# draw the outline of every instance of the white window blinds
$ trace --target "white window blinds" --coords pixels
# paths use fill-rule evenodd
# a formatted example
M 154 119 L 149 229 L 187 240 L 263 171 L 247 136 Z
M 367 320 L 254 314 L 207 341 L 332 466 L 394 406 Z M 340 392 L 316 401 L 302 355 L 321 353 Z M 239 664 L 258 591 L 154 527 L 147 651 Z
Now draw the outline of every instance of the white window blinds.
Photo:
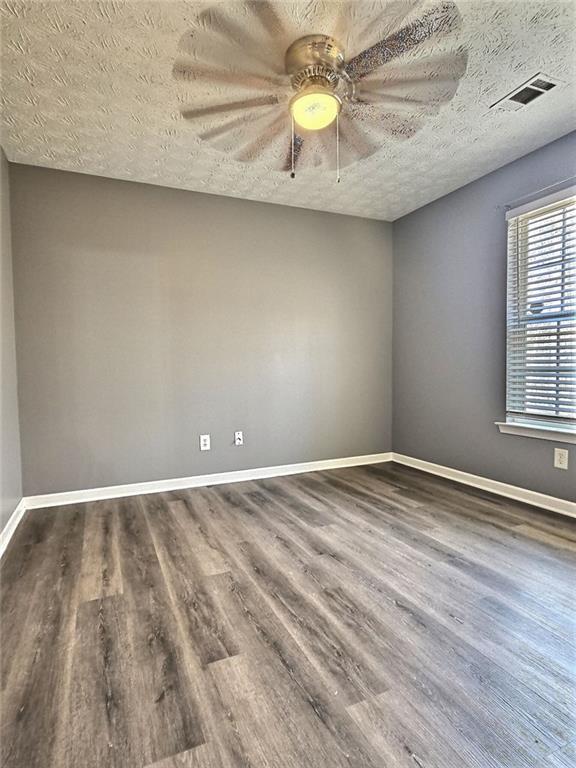
M 507 318 L 507 421 L 535 421 L 568 429 L 576 429 L 576 203 L 575 188 L 530 206 L 508 212 L 508 295 Z

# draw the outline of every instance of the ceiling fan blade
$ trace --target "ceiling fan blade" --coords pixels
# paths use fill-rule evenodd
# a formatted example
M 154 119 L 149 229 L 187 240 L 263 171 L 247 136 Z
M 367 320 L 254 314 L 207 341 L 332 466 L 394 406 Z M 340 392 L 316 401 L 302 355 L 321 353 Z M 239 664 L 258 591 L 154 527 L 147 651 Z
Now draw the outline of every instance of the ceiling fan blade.
M 255 74 L 250 72 L 234 70 L 224 70 L 200 64 L 191 59 L 187 60 L 181 57 L 174 62 L 173 75 L 174 79 L 187 82 L 201 81 L 210 84 L 217 83 L 254 90 L 270 90 L 275 87 L 286 87 L 282 79 Z
M 397 99 L 412 98 L 423 102 L 427 99 L 432 101 L 445 100 L 444 94 L 449 94 L 450 99 L 454 94 L 459 84 L 459 80 L 451 78 L 443 78 L 431 79 L 419 77 L 400 81 L 388 81 L 384 80 L 367 87 L 363 81 L 360 90 L 355 93 L 360 99 L 389 95 Z
M 207 20 L 204 16 L 202 25 L 198 24 L 182 36 L 178 43 L 178 55 L 200 63 L 204 66 L 250 72 L 261 76 L 274 78 L 284 74 L 278 71 L 278 52 L 265 50 L 265 55 L 255 55 L 250 44 L 243 44 L 244 35 L 239 39 L 233 36 L 228 37 L 209 25 Z M 256 47 L 259 52 L 263 50 L 263 44 L 259 42 Z
M 451 101 L 457 91 L 459 83 L 459 79 L 430 79 L 416 78 L 411 80 L 391 82 L 383 81 L 371 84 L 371 87 L 363 87 L 369 85 L 362 80 L 360 88 L 355 97 L 356 103 L 382 106 L 387 107 L 392 111 L 409 112 L 421 114 L 435 114 L 442 105 Z
M 461 18 L 456 5 L 450 0 L 444 0 L 436 6 L 425 12 L 422 17 L 402 28 L 385 39 L 366 49 L 351 59 L 346 67 L 346 71 L 353 80 L 359 80 L 391 60 L 405 53 L 433 36 L 450 32 L 458 28 Z
M 335 25 L 333 35 L 337 40 L 344 44 L 345 50 L 357 50 L 359 44 L 370 45 L 388 36 L 394 31 L 405 25 L 406 17 L 416 17 L 422 9 L 418 6 L 425 6 L 427 0 L 388 0 L 384 3 L 374 3 L 367 8 L 367 4 L 352 0 L 348 0 L 340 3 L 340 13 Z
M 234 155 L 235 159 L 241 162 L 251 162 L 257 158 L 279 137 L 282 132 L 286 131 L 286 128 L 289 123 L 284 113 L 277 116 L 269 125 L 264 127 L 258 131 L 258 135 L 242 148 Z
M 350 32 L 355 20 L 355 8 L 356 4 L 355 0 L 342 0 L 338 5 L 337 14 L 330 32 L 331 36 L 347 47 L 349 40 Z
M 241 115 L 202 132 L 198 134 L 199 138 L 206 141 L 212 141 L 236 129 L 245 125 L 247 121 L 247 117 L 245 113 L 242 113 Z
M 344 119 L 340 121 L 340 130 L 339 128 L 341 146 L 345 151 L 350 151 L 358 158 L 366 157 L 381 149 L 381 143 L 374 140 L 362 129 L 357 121 L 350 119 Z
M 249 0 L 247 6 L 257 18 L 261 25 L 270 36 L 274 38 L 285 31 L 284 25 L 278 15 L 272 3 L 267 0 Z
M 453 82 L 457 84 L 466 71 L 468 56 L 466 51 L 461 50 L 451 53 L 406 61 L 390 63 L 380 70 L 368 75 L 359 81 L 358 89 L 363 93 L 380 90 L 384 88 L 400 88 L 423 85 L 428 83 Z
M 344 168 L 372 154 L 382 148 L 382 142 L 373 140 L 358 122 L 349 115 L 342 114 L 339 127 L 340 140 L 339 153 L 339 168 Z M 336 170 L 337 163 L 336 140 L 335 131 L 317 131 L 312 138 L 315 143 L 316 152 L 307 152 L 306 161 L 307 166 L 316 160 L 316 165 L 320 165 L 332 171 Z
M 242 162 L 251 161 L 263 152 L 286 127 L 286 118 L 284 113 L 277 114 L 275 110 L 273 115 L 268 111 L 247 111 L 212 128 L 198 134 L 200 139 L 208 142 L 211 146 L 232 156 Z
M 252 59 L 263 65 L 265 69 L 277 75 L 284 74 L 283 56 L 278 53 L 275 48 L 269 48 L 263 44 L 264 41 L 257 39 L 250 31 L 250 25 L 237 23 L 216 7 L 207 9 L 200 14 L 199 22 L 206 25 L 210 32 L 222 38 L 235 49 L 239 49 L 243 52 L 249 51 Z
M 466 73 L 468 64 L 468 50 L 462 46 L 455 48 L 449 44 L 443 45 L 438 41 L 434 41 L 436 49 L 444 48 L 444 50 L 424 56 L 417 55 L 405 58 L 400 61 L 391 62 L 384 70 L 387 78 L 396 79 L 408 79 L 420 76 L 429 79 L 449 77 L 459 79 Z M 368 75 L 364 82 L 368 82 L 373 78 L 381 77 L 382 72 L 375 72 L 372 76 Z
M 273 95 L 266 96 L 249 99 L 193 109 L 184 109 L 180 112 L 184 118 L 189 120 L 246 109 L 250 109 L 275 105 L 279 103 L 278 97 Z
M 402 96 L 398 96 L 387 93 L 369 92 L 371 93 L 362 93 L 357 100 L 357 103 L 387 108 L 391 111 L 396 111 L 402 113 L 406 113 L 424 115 L 433 115 L 437 113 L 439 109 L 439 100 L 435 101 L 424 101 L 419 99 Z
M 419 131 L 423 123 L 423 116 L 417 114 L 409 115 L 403 114 L 399 111 L 372 105 L 362 105 L 358 110 L 351 110 L 351 116 L 356 126 L 362 126 L 372 134 L 376 133 L 380 136 L 388 136 L 398 140 L 403 140 L 411 138 Z
M 395 125 L 392 133 L 404 136 L 415 133 L 411 129 L 418 121 L 417 131 L 420 126 L 420 118 L 437 114 L 441 106 L 451 101 L 455 95 L 462 75 L 466 70 L 468 56 L 465 52 L 459 51 L 454 54 L 409 62 L 405 67 L 392 64 L 385 67 L 376 74 L 359 81 L 355 97 L 357 104 L 366 105 L 364 111 L 357 110 L 356 114 L 360 120 L 373 116 L 372 125 L 383 125 L 385 132 L 390 132 L 390 122 L 381 123 L 386 113 L 389 121 L 393 115 L 402 120 L 408 118 L 414 121 L 409 126 L 401 125 L 399 131 Z
M 360 89 L 356 93 L 356 97 L 363 101 L 365 97 L 370 98 L 394 93 L 400 90 L 407 90 L 414 91 L 415 89 L 426 88 L 431 85 L 438 90 L 444 89 L 447 91 L 453 89 L 455 91 L 459 83 L 458 79 L 448 78 L 437 78 L 416 77 L 395 81 L 381 80 L 370 82 L 362 81 Z
M 356 97 L 361 101 L 372 101 L 371 94 L 384 95 L 397 95 L 417 98 L 421 100 L 436 103 L 445 103 L 454 97 L 468 64 L 468 55 L 466 51 L 455 51 L 454 53 L 409 61 L 402 60 L 402 64 L 392 62 L 358 81 L 356 88 Z
M 298 162 L 298 160 L 302 152 L 304 140 L 299 134 L 294 134 L 294 169 L 296 169 Z M 289 172 L 292 170 L 292 144 L 290 140 L 284 164 L 281 170 Z

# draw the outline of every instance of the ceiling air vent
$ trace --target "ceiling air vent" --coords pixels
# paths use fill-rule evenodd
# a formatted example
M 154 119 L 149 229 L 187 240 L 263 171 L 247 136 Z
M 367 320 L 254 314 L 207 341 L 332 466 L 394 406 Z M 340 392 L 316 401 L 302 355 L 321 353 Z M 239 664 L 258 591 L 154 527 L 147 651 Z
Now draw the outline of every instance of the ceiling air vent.
M 490 109 L 495 108 L 507 110 L 517 110 L 527 105 L 536 100 L 551 90 L 565 84 L 560 81 L 543 74 L 539 73 L 532 78 L 522 84 L 495 103 L 491 105 Z

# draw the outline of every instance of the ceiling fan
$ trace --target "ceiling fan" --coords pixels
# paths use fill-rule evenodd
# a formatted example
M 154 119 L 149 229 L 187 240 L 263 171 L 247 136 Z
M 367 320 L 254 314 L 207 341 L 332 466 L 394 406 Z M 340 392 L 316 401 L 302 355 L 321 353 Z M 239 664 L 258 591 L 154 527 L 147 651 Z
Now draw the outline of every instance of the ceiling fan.
M 296 166 L 344 167 L 381 149 L 388 139 L 407 139 L 414 135 L 428 119 L 453 98 L 467 65 L 467 52 L 459 46 L 456 34 L 462 20 L 453 0 L 408 0 L 274 3 L 266 0 L 230 2 L 206 8 L 195 20 L 190 30 L 181 38 L 172 76 L 186 87 L 179 94 L 182 116 L 194 126 L 199 137 L 240 161 L 260 161 L 268 169 L 295 172 Z

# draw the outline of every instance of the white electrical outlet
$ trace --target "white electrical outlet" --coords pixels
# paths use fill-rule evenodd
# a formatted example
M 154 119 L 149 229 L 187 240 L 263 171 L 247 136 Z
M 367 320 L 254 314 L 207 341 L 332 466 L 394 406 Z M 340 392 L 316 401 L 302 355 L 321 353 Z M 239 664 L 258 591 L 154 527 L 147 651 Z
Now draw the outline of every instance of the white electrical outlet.
M 236 431 L 234 434 L 234 445 L 237 446 L 243 446 L 244 442 L 243 439 L 243 432 L 241 431 Z
M 202 434 L 204 435 L 200 435 L 200 450 L 203 451 L 207 451 L 211 449 L 210 434 Z
M 554 448 L 554 467 L 559 469 L 568 470 L 568 449 Z

